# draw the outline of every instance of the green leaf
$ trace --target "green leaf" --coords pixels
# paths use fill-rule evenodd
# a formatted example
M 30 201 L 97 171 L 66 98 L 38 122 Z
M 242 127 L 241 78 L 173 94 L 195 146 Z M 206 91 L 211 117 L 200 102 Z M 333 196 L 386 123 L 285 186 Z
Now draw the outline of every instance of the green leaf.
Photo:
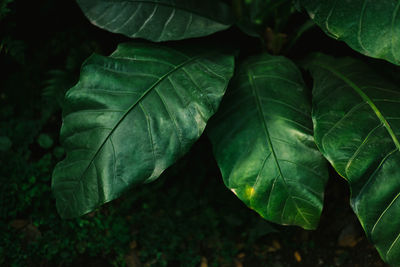
M 87 17 L 94 25 L 114 33 L 120 33 L 132 38 L 142 38 L 157 42 L 161 41 L 176 40 L 205 36 L 229 28 L 233 22 L 230 7 L 224 3 L 212 0 L 116 0 L 76 0 Z
M 315 145 L 312 134 L 311 106 L 301 74 L 295 65 L 289 60 L 283 57 L 276 57 L 265 54 L 260 56 L 252 57 L 242 65 L 225 97 L 218 112 L 209 129 L 209 133 L 213 146 L 214 153 L 226 186 L 232 190 L 244 203 L 268 220 L 282 224 L 298 225 L 306 229 L 316 229 L 323 204 L 323 195 L 324 187 L 328 177 L 325 162 Z
M 341 176 L 349 182 L 352 194 L 351 199 L 351 204 L 361 223 L 368 237 L 377 248 L 382 258 L 389 263 L 396 264 L 400 263 L 400 198 L 400 171 L 399 166 L 400 160 L 399 145 L 400 125 L 400 87 L 381 78 L 373 71 L 360 62 L 349 58 L 343 59 L 335 59 L 321 54 L 311 59 L 308 66 L 311 70 L 314 78 L 313 101 L 313 117 L 316 142 L 321 151 Z
M 371 57 L 384 59 L 400 66 L 400 1 L 396 0 L 354 0 L 350 1 L 346 0 L 327 1 L 315 0 L 299 0 L 301 4 L 307 11 L 312 19 L 329 35 L 334 38 L 345 41 L 351 48 L 363 54 Z
M 53 189 L 56 197 L 58 210 L 61 216 L 66 218 L 85 214 L 100 205 L 116 198 L 124 191 L 134 184 L 153 181 L 168 167 L 184 154 L 201 135 L 209 118 L 217 109 L 233 71 L 233 57 L 204 49 L 179 50 L 147 44 L 123 44 L 109 57 L 93 55 L 82 66 L 80 79 L 76 86 L 67 92 L 63 114 L 63 123 L 61 131 L 61 141 L 66 150 L 67 157 L 55 167 L 53 178 Z

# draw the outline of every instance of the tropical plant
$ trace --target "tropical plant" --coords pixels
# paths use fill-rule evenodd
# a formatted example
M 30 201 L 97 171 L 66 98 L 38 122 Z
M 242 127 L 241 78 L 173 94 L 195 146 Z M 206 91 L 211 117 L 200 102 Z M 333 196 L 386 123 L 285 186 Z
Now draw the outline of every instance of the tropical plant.
M 79 82 L 66 93 L 63 105 L 63 124 L 61 130 L 61 141 L 66 151 L 66 158 L 55 167 L 52 184 L 60 215 L 64 218 L 80 216 L 121 195 L 134 185 L 153 181 L 188 151 L 205 130 L 213 145 L 214 154 L 226 186 L 249 207 L 266 219 L 279 224 L 300 226 L 306 229 L 316 229 L 323 206 L 324 191 L 328 176 L 328 162 L 349 183 L 351 190 L 351 205 L 370 241 L 375 245 L 383 260 L 392 265 L 400 265 L 400 174 L 398 166 L 400 162 L 400 88 L 396 80 L 400 63 L 400 0 L 363 1 L 359 0 L 296 0 L 249 0 L 217 1 L 174 0 L 77 0 L 86 17 L 95 25 L 108 31 L 146 40 L 123 43 L 108 57 L 94 54 L 83 63 Z M 342 58 L 315 53 L 295 61 L 286 57 L 301 35 L 316 24 L 333 38 L 343 41 L 366 58 L 354 52 L 352 57 Z M 241 51 L 234 45 L 207 43 L 200 39 L 190 42 L 151 43 L 202 37 L 234 27 L 260 40 L 261 53 Z M 304 24 L 289 30 L 299 12 L 307 12 L 311 20 L 303 19 Z M 376 64 L 383 64 L 391 75 L 384 75 L 376 69 Z M 367 57 L 387 60 L 394 65 L 379 63 Z

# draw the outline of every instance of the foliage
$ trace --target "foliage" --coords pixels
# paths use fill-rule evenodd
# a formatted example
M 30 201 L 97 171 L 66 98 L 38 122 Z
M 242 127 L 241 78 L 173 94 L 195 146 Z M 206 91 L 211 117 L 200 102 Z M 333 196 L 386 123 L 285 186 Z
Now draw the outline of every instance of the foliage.
M 85 14 L 93 24 L 115 33 L 121 33 L 129 37 L 136 38 L 142 38 L 153 41 L 164 41 L 185 39 L 207 35 L 228 28 L 232 23 L 232 17 L 229 6 L 222 2 L 217 2 L 210 0 L 197 1 L 195 0 L 181 0 L 175 1 L 171 0 L 145 1 L 140 0 L 112 2 L 106 0 L 102 1 L 97 1 L 77 0 L 78 3 Z
M 377 246 L 380 253 L 388 262 L 397 263 L 397 252 L 398 226 L 393 222 L 393 218 L 397 218 L 396 200 L 398 196 L 398 190 L 396 170 L 399 161 L 398 120 L 399 116 L 397 106 L 399 99 L 398 86 L 381 78 L 363 64 L 351 59 L 335 59 L 319 55 L 308 64 L 314 76 L 314 106 L 313 119 L 315 123 L 315 138 L 320 150 L 331 163 L 335 170 L 349 182 L 352 193 L 351 204 L 366 232 L 369 237 Z M 337 99 L 337 103 L 326 101 L 331 97 Z M 324 80 L 329 77 L 329 84 Z
M 305 9 L 313 21 L 332 37 L 342 40 L 355 50 L 365 55 L 398 64 L 400 32 L 400 2 L 393 0 L 373 1 L 325 1 L 309 0 L 287 1 L 232 1 L 230 15 L 228 3 L 221 1 L 211 3 L 191 1 L 118 1 L 93 0 L 78 2 L 83 12 L 93 24 L 112 32 L 121 33 L 132 38 L 140 37 L 154 42 L 178 40 L 204 36 L 223 30 L 233 24 L 230 18 L 235 16 L 238 27 L 248 34 L 260 38 L 263 49 L 246 60 L 249 53 L 231 43 L 224 53 L 218 46 L 209 45 L 202 51 L 196 47 L 196 42 L 186 42 L 183 46 L 186 50 L 177 49 L 175 44 L 144 44 L 137 41 L 119 46 L 110 57 L 92 56 L 83 65 L 79 82 L 66 93 L 61 139 L 68 156 L 56 166 L 53 175 L 53 188 L 61 217 L 75 217 L 91 211 L 98 206 L 118 197 L 133 185 L 157 179 L 161 173 L 183 155 L 201 134 L 209 118 L 216 113 L 208 127 L 208 134 L 213 144 L 214 155 L 220 168 L 225 185 L 248 206 L 270 221 L 313 229 L 317 227 L 323 204 L 324 190 L 328 176 L 324 156 L 337 172 L 349 182 L 351 189 L 351 204 L 368 237 L 377 248 L 383 260 L 394 265 L 400 264 L 400 222 L 396 219 L 400 211 L 398 202 L 399 188 L 398 154 L 400 149 L 398 110 L 400 89 L 396 84 L 374 72 L 368 66 L 370 59 L 339 59 L 320 54 L 304 57 L 299 65 L 310 72 L 314 85 L 311 93 L 307 88 L 298 67 L 287 57 L 266 55 L 266 50 L 273 54 L 283 54 L 287 36 L 282 32 L 292 18 L 296 9 Z M 306 21 L 292 36 L 288 50 L 312 24 Z M 237 68 L 220 109 L 219 102 L 232 75 L 234 49 Z
M 318 223 L 323 204 L 323 191 L 328 175 L 324 160 L 317 150 L 312 137 L 312 123 L 310 117 L 311 105 L 305 94 L 306 89 L 300 73 L 296 66 L 290 61 L 283 57 L 276 57 L 264 54 L 247 59 L 237 71 L 236 79 L 231 82 L 232 90 L 227 93 L 220 109 L 210 126 L 210 135 L 214 148 L 214 154 L 219 165 L 226 185 L 247 205 L 257 211 L 268 220 L 278 223 L 302 226 L 306 229 L 315 229 Z
M 39 3 L 7 0 L 0 3 L 0 66 L 5 79 L 0 79 L 0 266 L 52 266 L 61 265 L 130 266 L 139 260 L 146 266 L 219 266 L 240 265 L 246 259 L 245 266 L 289 264 L 299 262 L 308 266 L 353 263 L 349 250 L 339 255 L 334 245 L 328 245 L 322 232 L 337 232 L 348 223 L 346 200 L 350 204 L 369 240 L 374 244 L 383 260 L 396 267 L 400 263 L 399 232 L 398 132 L 399 56 L 399 2 L 394 0 L 370 1 L 265 0 L 175 1 L 117 1 L 93 0 L 74 3 L 43 1 Z M 284 228 L 261 220 L 246 205 L 270 221 L 315 229 L 321 217 L 320 227 L 312 233 L 291 227 Z M 349 197 L 336 194 L 335 180 L 341 175 L 352 191 Z M 63 108 L 62 147 L 58 140 L 60 108 Z M 72 217 L 87 213 L 80 218 L 61 220 L 55 211 L 57 206 L 62 217 Z M 326 226 L 325 222 L 333 219 L 342 222 L 341 226 Z M 348 44 L 352 49 L 325 36 L 323 32 Z M 322 243 L 325 257 L 315 256 Z M 281 258 L 271 257 L 282 245 Z M 362 255 L 363 262 L 372 264 L 367 256 Z M 301 258 L 299 253 L 313 256 Z M 99 205 L 117 199 L 97 209 Z M 89 21 L 105 30 L 90 25 Z
M 156 182 L 141 188 L 140 193 L 126 196 L 122 199 L 104 207 L 98 211 L 77 219 L 61 220 L 56 211 L 55 200 L 51 191 L 51 173 L 57 161 L 64 157 L 65 153 L 58 140 L 60 109 L 63 105 L 64 94 L 79 78 L 80 65 L 92 52 L 107 53 L 117 42 L 88 25 L 73 2 L 56 3 L 50 0 L 39 3 L 21 2 L 21 9 L 16 10 L 15 5 L 10 5 L 10 10 L 1 29 L 1 40 L 5 36 L 13 40 L 19 40 L 24 49 L 15 54 L 2 50 L 0 54 L 0 67 L 3 74 L 0 85 L 0 266 L 127 266 L 132 255 L 136 255 L 144 265 L 165 266 L 171 263 L 184 266 L 197 266 L 203 255 L 207 256 L 209 265 L 231 264 L 239 250 L 235 242 L 253 244 L 258 239 L 275 230 L 268 224 L 261 221 L 244 207 L 237 209 L 239 203 L 224 188 L 222 181 L 209 179 L 219 173 L 211 158 L 203 157 L 212 151 L 206 138 L 187 155 L 186 161 L 199 163 L 186 171 L 183 164 L 177 165 Z M 37 20 L 37 14 L 56 22 L 54 29 L 48 29 L 48 21 Z M 66 22 L 72 13 L 77 19 L 72 22 Z M 61 15 L 52 12 L 60 8 L 65 11 Z M 201 189 L 206 179 L 208 187 L 205 192 Z M 156 191 L 169 192 L 154 197 Z M 195 184 L 199 185 L 196 191 L 191 187 Z M 237 239 L 236 231 L 243 232 Z M 203 168 L 203 163 L 209 166 L 207 170 Z M 45 27 L 48 31 L 36 31 Z M 28 32 L 36 32 L 32 37 Z M 20 58 L 25 58 L 27 65 Z
M 400 45 L 400 19 L 399 15 L 400 5 L 399 1 L 385 0 L 377 2 L 369 1 L 347 1 L 343 0 L 322 2 L 313 0 L 298 0 L 305 8 L 313 20 L 328 34 L 336 39 L 344 41 L 355 50 L 365 55 L 377 58 L 381 58 L 398 65 L 400 64 L 400 52 L 398 48 Z
M 100 203 L 108 202 L 125 190 L 126 186 L 151 181 L 159 177 L 162 171 L 168 167 L 189 150 L 191 146 L 201 135 L 208 119 L 216 110 L 233 71 L 233 57 L 204 50 L 174 50 L 152 45 L 120 45 L 110 58 L 94 55 L 87 60 L 82 68 L 80 80 L 73 90 L 69 90 L 65 98 L 64 118 L 61 139 L 69 153 L 66 159 L 55 168 L 53 179 L 54 190 L 61 193 L 56 195 L 58 208 L 63 217 L 71 217 L 91 211 Z M 102 172 L 102 166 L 110 166 L 112 171 Z M 139 160 L 143 163 L 135 168 L 125 168 L 136 165 Z M 71 180 L 71 174 L 78 179 Z M 138 132 L 137 127 L 144 130 Z M 96 75 L 99 79 L 92 80 Z M 128 135 L 131 140 L 127 142 Z

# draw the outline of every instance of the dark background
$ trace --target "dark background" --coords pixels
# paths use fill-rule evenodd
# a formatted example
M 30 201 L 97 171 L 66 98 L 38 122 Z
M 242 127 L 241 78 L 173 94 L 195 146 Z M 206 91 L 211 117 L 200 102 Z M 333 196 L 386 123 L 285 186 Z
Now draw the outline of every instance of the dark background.
M 331 178 L 327 186 L 325 204 L 320 225 L 316 231 L 306 231 L 296 227 L 286 227 L 268 223 L 239 201 L 224 185 L 213 157 L 208 139 L 204 134 L 187 155 L 166 171 L 156 182 L 133 188 L 122 197 L 89 214 L 73 220 L 61 220 L 55 210 L 55 201 L 51 192 L 51 173 L 54 166 L 65 154 L 58 141 L 63 95 L 78 79 L 80 65 L 93 52 L 108 55 L 115 49 L 118 43 L 128 41 L 125 37 L 98 29 L 87 21 L 74 1 L 42 1 L 2 0 L 0 4 L 0 252 L 0 266 L 7 266 L 220 266 L 385 266 L 372 245 L 370 245 L 349 205 L 349 190 L 344 180 L 331 172 Z M 320 51 L 336 56 L 353 56 L 369 60 L 355 53 L 344 44 L 330 39 L 316 27 L 302 36 L 286 55 L 296 61 L 311 51 Z M 239 49 L 238 61 L 249 55 L 261 52 L 264 46 L 259 40 L 246 36 L 235 28 L 204 38 L 178 42 L 178 44 L 193 43 L 213 43 L 229 49 Z M 300 13 L 293 16 L 282 30 L 290 39 L 299 23 L 305 22 L 307 17 Z M 384 75 L 391 75 L 391 71 L 383 71 L 388 64 L 370 60 Z

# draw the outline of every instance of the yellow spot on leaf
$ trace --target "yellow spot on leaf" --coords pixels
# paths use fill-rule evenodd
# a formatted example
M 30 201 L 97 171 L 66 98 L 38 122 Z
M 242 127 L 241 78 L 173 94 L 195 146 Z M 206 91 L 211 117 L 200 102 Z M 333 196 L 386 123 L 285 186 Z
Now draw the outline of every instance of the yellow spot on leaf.
M 254 187 L 250 186 L 247 186 L 245 190 L 245 194 L 248 199 L 251 199 L 253 196 L 255 192 L 255 191 Z
M 300 253 L 297 251 L 294 252 L 294 257 L 297 262 L 301 262 L 302 259 Z
M 208 267 L 208 261 L 206 257 L 202 257 L 201 260 L 200 267 Z

